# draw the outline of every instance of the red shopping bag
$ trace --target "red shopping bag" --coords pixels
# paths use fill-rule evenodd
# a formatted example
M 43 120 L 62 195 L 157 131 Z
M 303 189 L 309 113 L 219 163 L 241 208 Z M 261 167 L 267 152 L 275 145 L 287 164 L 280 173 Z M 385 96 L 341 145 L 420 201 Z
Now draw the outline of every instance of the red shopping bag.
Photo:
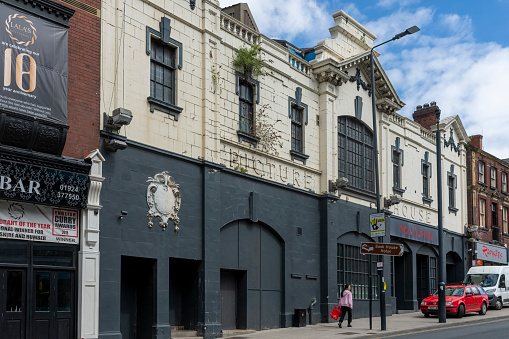
M 334 320 L 337 320 L 341 315 L 341 310 L 340 308 L 336 306 L 331 312 L 330 315 Z

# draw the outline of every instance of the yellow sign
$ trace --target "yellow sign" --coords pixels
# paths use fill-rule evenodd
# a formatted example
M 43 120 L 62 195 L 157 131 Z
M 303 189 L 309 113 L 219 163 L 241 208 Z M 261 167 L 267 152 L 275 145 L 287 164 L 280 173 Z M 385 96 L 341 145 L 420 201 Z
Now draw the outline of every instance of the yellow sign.
M 384 280 L 384 290 L 386 290 L 386 282 Z

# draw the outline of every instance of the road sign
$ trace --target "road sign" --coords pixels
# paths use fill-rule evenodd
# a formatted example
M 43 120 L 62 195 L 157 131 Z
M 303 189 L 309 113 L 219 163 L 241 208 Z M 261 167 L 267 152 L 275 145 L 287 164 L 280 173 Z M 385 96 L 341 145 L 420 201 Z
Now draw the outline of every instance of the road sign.
M 378 237 L 385 236 L 385 214 L 383 213 L 378 213 L 374 214 L 370 214 L 370 233 L 371 237 Z
M 381 243 L 362 242 L 360 250 L 361 254 L 385 255 L 395 256 L 399 256 L 403 255 L 404 249 L 403 244 Z

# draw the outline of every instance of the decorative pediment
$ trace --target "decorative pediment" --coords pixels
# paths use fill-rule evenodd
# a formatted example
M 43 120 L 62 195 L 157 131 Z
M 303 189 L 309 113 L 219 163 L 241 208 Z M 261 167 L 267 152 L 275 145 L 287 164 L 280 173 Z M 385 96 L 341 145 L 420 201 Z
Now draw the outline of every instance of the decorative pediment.
M 399 97 L 393 86 L 381 65 L 377 57 L 377 53 L 375 51 L 374 64 L 375 85 L 377 109 L 388 114 L 399 110 L 406 105 Z M 357 86 L 369 91 L 371 95 L 370 62 L 370 50 L 363 53 L 351 58 L 346 59 L 338 63 L 338 69 L 348 74 L 349 70 L 353 74 L 352 70 L 355 66 L 355 76 L 348 77 L 351 82 L 357 81 Z M 362 81 L 361 75 L 366 81 L 367 82 Z
M 443 132 L 442 136 L 444 141 L 444 148 L 450 147 L 452 151 L 457 152 L 460 156 L 461 149 L 461 145 L 468 143 L 470 139 L 467 134 L 460 119 L 458 115 L 454 115 L 445 118 L 440 121 L 439 128 Z M 432 132 L 436 131 L 436 125 L 432 125 L 431 128 Z M 447 131 L 449 132 L 449 136 L 447 136 Z
M 339 70 L 337 66 L 336 67 L 336 62 L 331 59 L 326 59 L 328 60 L 318 62 L 313 65 L 313 72 L 316 76 L 317 81 L 320 83 L 327 82 L 335 86 L 340 86 L 348 81 L 350 77 L 346 72 Z

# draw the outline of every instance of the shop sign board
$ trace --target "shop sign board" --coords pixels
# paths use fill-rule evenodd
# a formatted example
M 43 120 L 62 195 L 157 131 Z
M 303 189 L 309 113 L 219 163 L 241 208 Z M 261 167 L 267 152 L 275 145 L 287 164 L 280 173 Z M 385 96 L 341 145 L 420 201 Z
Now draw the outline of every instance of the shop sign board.
M 0 2 L 0 24 L 3 28 L 0 32 L 0 78 L 3 85 L 0 89 L 0 106 L 8 110 L 26 114 L 37 118 L 41 117 L 67 124 L 67 95 L 68 73 L 68 29 L 65 27 Z
M 483 261 L 487 261 L 501 263 L 507 266 L 507 250 L 505 247 L 499 246 L 494 245 L 481 242 L 476 242 L 476 259 L 482 259 Z
M 87 204 L 89 181 L 88 175 L 37 166 L 34 165 L 0 160 L 0 199 L 17 200 L 61 206 L 77 208 L 86 208 Z
M 401 256 L 404 252 L 404 248 L 402 244 L 385 243 L 363 242 L 361 244 L 360 253 L 363 254 L 384 255 L 397 256 Z
M 79 210 L 73 209 L 55 207 L 5 200 L 0 200 L 0 238 L 8 239 L 73 244 L 79 245 Z
M 370 233 L 371 237 L 381 237 L 385 236 L 386 224 L 385 214 L 383 213 L 377 213 L 375 214 L 370 214 Z
M 426 243 L 438 246 L 438 229 L 434 227 L 422 225 L 408 221 L 399 219 L 391 216 L 390 221 L 390 235 L 402 238 L 409 239 L 414 241 Z

